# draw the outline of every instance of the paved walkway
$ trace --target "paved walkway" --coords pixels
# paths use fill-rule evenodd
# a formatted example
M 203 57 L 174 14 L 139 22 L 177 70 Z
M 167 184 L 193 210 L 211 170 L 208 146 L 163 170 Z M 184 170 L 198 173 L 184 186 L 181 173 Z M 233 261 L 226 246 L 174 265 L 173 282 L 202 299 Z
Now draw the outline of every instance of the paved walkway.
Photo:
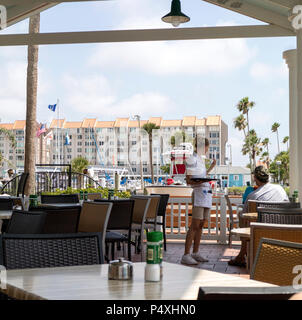
M 241 268 L 233 266 L 229 266 L 227 262 L 238 254 L 240 249 L 240 242 L 233 242 L 231 249 L 228 245 L 223 245 L 219 244 L 215 241 L 201 241 L 200 251 L 199 251 L 201 255 L 210 261 L 205 263 L 200 263 L 195 266 L 191 266 L 196 268 L 210 270 L 222 273 L 231 274 L 235 276 L 240 276 L 246 278 L 250 278 L 246 268 Z M 184 251 L 184 240 L 168 240 L 167 245 L 167 250 L 164 254 L 164 261 L 179 264 Z M 133 262 L 137 262 L 141 261 L 140 255 L 133 254 Z M 121 254 L 122 252 L 117 252 L 116 258 L 119 253 Z

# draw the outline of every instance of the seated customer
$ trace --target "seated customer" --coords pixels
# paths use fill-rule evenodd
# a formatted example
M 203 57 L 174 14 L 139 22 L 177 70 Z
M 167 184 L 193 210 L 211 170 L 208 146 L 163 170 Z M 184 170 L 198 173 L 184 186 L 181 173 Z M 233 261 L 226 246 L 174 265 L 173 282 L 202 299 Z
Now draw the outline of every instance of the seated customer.
M 248 195 L 255 190 L 250 184 L 249 180 L 246 184 L 247 184 L 247 186 L 244 193 L 242 197 L 242 201 L 243 201 L 242 203 L 244 204 Z
M 254 180 L 258 188 L 247 196 L 242 212 L 243 213 L 248 213 L 248 201 L 251 200 L 264 201 L 279 202 L 284 201 L 288 202 L 289 200 L 287 195 L 284 189 L 279 185 L 269 183 L 269 173 L 267 169 L 262 166 L 257 166 L 253 172 L 254 176 Z M 245 265 L 245 257 L 247 253 L 247 243 L 243 239 L 240 252 L 238 256 L 234 259 L 229 261 L 229 265 L 241 266 L 244 267 Z M 241 217 L 239 217 L 239 227 L 245 227 Z

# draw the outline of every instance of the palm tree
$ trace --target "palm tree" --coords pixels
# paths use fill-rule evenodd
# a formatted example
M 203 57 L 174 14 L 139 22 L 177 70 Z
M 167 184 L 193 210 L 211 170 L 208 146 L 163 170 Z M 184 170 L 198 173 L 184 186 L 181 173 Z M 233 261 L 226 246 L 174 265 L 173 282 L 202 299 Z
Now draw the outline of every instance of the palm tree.
M 82 173 L 85 168 L 86 170 L 90 162 L 84 157 L 80 156 L 73 159 L 72 158 L 71 167 L 73 172 Z
M 280 153 L 280 149 L 279 138 L 278 129 L 280 126 L 280 124 L 276 122 L 272 125 L 271 131 L 274 132 L 276 132 L 277 136 L 277 142 L 278 150 L 278 154 Z
M 71 166 L 72 172 L 78 173 L 82 173 L 77 177 L 78 185 L 83 186 L 84 184 L 84 177 L 82 174 L 85 168 L 86 170 L 90 162 L 85 158 L 85 157 L 79 156 L 71 160 Z
M 282 142 L 285 144 L 287 144 L 287 152 L 289 148 L 289 136 L 285 136 Z
M 9 141 L 11 147 L 15 149 L 16 147 L 16 140 L 14 135 L 8 130 L 4 128 L 0 128 L 0 135 L 4 135 Z M 0 165 L 2 166 L 4 161 L 7 161 L 8 163 L 8 160 L 4 158 L 2 153 L 0 153 Z
M 241 99 L 237 105 L 237 109 L 238 109 L 240 113 L 241 111 L 243 115 L 246 115 L 246 119 L 248 132 L 250 132 L 249 121 L 249 110 L 253 108 L 255 104 L 255 102 L 251 101 L 250 102 L 248 97 L 244 97 L 246 98 Z
M 266 148 L 266 150 L 267 151 L 263 152 L 262 157 L 262 161 L 263 159 L 266 164 L 268 169 L 269 169 L 270 165 L 269 148 L 269 138 L 264 138 L 262 141 L 262 146 Z
M 185 133 L 185 131 L 177 131 L 174 136 L 171 136 L 170 141 L 172 147 L 175 147 L 177 141 L 181 141 L 181 143 L 187 142 L 192 143 L 193 143 L 193 138 Z
M 35 193 L 35 164 L 36 152 L 35 141 L 37 128 L 36 115 L 37 98 L 38 76 L 38 52 L 39 48 L 38 45 L 29 44 L 28 47 L 28 55 L 27 78 L 27 93 L 26 116 L 25 143 L 25 155 L 24 172 L 29 173 L 28 182 L 25 189 L 25 194 L 28 195 Z M 37 14 L 30 17 L 29 24 L 29 34 L 39 33 L 40 27 L 40 14 Z
M 251 154 L 251 157 L 253 161 L 251 168 L 253 172 L 256 166 L 256 157 L 260 155 L 262 151 L 262 145 L 260 137 L 259 139 L 254 129 L 251 129 L 249 133 L 246 138 L 242 149 L 242 153 L 245 155 L 249 153 Z
M 246 130 L 245 132 L 247 125 L 247 123 L 245 118 L 242 113 L 241 115 L 240 115 L 236 118 L 235 119 L 233 122 L 234 123 L 234 127 L 238 129 L 239 131 L 243 131 L 244 133 L 245 138 L 246 136 Z
M 255 102 L 251 101 L 250 102 L 248 97 L 244 97 L 238 102 L 237 107 L 238 111 L 242 113 L 243 119 L 245 114 L 246 118 L 246 121 L 247 133 L 245 136 L 246 139 L 247 137 L 247 136 L 250 132 L 249 113 L 250 109 L 254 108 Z M 252 153 L 251 149 L 248 153 L 249 156 L 250 166 L 252 168 Z M 251 139 L 247 139 L 248 144 L 250 140 Z M 249 145 L 247 145 L 247 146 L 250 150 Z M 253 180 L 253 176 L 251 175 L 252 180 Z
M 151 173 L 152 185 L 154 182 L 154 174 L 153 161 L 153 157 L 152 140 L 152 134 L 153 130 L 158 129 L 160 129 L 160 127 L 153 123 L 147 123 L 143 125 L 143 129 L 148 133 L 149 141 L 149 155 L 150 161 Z

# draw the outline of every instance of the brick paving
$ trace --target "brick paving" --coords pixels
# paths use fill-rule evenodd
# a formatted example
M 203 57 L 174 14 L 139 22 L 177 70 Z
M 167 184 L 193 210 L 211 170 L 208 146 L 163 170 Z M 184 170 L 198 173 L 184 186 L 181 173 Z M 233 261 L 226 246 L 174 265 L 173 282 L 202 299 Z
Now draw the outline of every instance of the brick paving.
M 192 267 L 196 268 L 209 270 L 241 277 L 249 278 L 249 275 L 247 269 L 234 266 L 229 266 L 228 261 L 239 253 L 240 249 L 240 242 L 232 242 L 232 249 L 227 245 L 217 244 L 217 241 L 202 241 L 200 247 L 199 253 L 210 261 L 204 263 L 200 263 Z M 184 240 L 167 240 L 167 250 L 164 254 L 164 261 L 172 263 L 180 264 L 181 259 L 184 251 Z M 132 258 L 133 262 L 141 262 L 141 256 L 133 253 Z M 122 251 L 117 251 L 116 256 L 122 256 Z

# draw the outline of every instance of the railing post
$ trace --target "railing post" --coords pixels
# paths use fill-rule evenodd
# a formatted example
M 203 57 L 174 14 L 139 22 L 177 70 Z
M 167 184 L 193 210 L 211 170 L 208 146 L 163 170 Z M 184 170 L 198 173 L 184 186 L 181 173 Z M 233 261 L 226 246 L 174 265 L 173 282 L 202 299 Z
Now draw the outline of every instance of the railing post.
M 68 187 L 71 187 L 71 179 L 72 181 L 71 172 L 71 165 L 68 165 Z
M 226 231 L 227 227 L 227 215 L 226 202 L 224 196 L 223 196 L 221 197 L 220 198 L 220 240 L 219 242 L 223 244 L 226 244 L 227 242 L 227 235 Z

